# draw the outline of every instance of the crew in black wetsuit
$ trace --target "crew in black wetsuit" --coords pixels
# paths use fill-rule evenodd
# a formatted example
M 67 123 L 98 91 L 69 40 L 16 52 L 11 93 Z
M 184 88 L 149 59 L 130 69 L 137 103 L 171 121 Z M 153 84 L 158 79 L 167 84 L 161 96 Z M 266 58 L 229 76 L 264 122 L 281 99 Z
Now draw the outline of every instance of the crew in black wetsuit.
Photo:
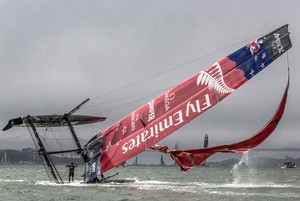
M 74 172 L 75 168 L 79 165 L 73 162 L 70 162 L 72 163 L 66 166 L 67 167 L 69 168 L 69 184 L 70 182 L 71 177 L 72 178 L 72 182 L 74 182 Z

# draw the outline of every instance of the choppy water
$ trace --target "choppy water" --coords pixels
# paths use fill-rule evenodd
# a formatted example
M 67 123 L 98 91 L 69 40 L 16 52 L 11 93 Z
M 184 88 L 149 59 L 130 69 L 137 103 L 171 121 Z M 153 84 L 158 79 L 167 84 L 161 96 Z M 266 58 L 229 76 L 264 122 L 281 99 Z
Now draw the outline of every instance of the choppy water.
M 282 169 L 278 168 L 260 169 L 255 169 L 237 166 L 233 168 L 214 168 L 198 167 L 193 169 L 186 173 L 180 172 L 178 167 L 174 166 L 131 166 L 114 170 L 111 174 L 118 171 L 120 174 L 119 178 L 133 178 L 138 181 L 128 184 L 85 184 L 81 183 L 81 177 L 82 169 L 78 167 L 76 173 L 76 182 L 69 184 L 55 184 L 48 181 L 48 177 L 44 171 L 43 166 L 35 165 L 2 165 L 0 168 L 0 200 L 7 201 L 14 200 L 19 201 L 26 200 L 47 200 L 51 201 L 62 200 L 117 200 L 121 201 L 132 200 L 159 200 L 163 201 L 170 200 L 174 201 L 191 200 L 228 200 L 233 201 L 238 200 L 265 201 L 300 200 L 300 169 Z

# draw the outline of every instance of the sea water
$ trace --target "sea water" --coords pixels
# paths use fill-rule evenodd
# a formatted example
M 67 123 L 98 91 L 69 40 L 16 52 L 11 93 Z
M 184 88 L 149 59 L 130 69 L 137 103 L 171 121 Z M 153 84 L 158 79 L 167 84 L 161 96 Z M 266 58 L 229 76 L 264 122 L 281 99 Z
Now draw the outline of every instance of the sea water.
M 76 168 L 75 177 L 75 181 L 71 183 L 57 184 L 49 181 L 44 169 L 42 165 L 0 165 L 0 200 L 6 201 L 49 200 L 47 201 L 66 200 L 81 200 L 85 201 L 92 200 L 115 200 L 122 201 L 131 200 L 148 201 L 157 200 L 164 201 L 168 200 L 172 201 L 193 200 L 208 200 L 217 201 L 224 200 L 233 201 L 238 200 L 265 201 L 300 200 L 300 169 L 261 168 L 255 169 L 247 164 L 247 159 L 243 158 L 240 163 L 233 167 L 224 167 L 220 168 L 208 167 L 197 167 L 192 169 L 185 173 L 181 172 L 177 166 L 130 166 L 123 168 L 117 168 L 108 174 L 112 174 L 119 172 L 118 178 L 128 178 L 137 180 L 133 183 L 121 184 L 83 184 L 81 175 L 83 171 L 81 166 Z M 66 181 L 68 172 L 67 168 L 61 174 Z

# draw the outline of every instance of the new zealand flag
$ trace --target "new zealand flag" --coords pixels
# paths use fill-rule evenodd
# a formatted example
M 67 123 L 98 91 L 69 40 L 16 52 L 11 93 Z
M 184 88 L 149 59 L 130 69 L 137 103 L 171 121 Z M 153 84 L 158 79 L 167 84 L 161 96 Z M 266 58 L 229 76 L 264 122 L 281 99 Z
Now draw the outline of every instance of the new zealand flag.
M 244 76 L 249 80 L 256 74 L 266 67 L 287 50 L 292 47 L 289 35 L 288 28 L 288 24 L 281 27 L 266 35 L 261 38 L 256 40 L 235 52 L 229 55 L 228 58 L 233 61 L 237 63 L 237 68 L 244 71 Z

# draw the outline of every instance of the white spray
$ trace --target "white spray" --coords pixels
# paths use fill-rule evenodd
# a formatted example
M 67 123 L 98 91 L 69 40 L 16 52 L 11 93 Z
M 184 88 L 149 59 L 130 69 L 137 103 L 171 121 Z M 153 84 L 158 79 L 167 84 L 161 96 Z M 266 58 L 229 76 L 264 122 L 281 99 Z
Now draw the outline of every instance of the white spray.
M 254 179 L 253 174 L 254 169 L 253 168 L 250 161 L 248 152 L 245 152 L 240 160 L 237 164 L 235 164 L 231 171 L 231 172 L 233 175 L 234 181 L 233 179 L 233 184 L 249 183 L 253 183 L 254 182 L 253 179 Z

